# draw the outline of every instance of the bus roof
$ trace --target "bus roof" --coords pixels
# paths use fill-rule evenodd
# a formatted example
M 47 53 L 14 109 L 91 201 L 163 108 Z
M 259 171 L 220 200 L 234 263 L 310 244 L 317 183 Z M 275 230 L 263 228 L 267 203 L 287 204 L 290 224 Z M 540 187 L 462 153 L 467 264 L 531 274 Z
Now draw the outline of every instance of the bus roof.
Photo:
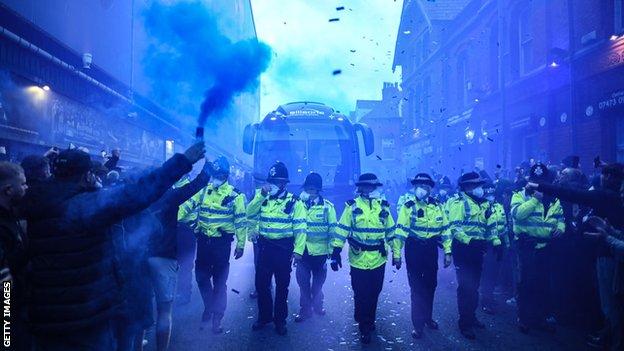
M 305 101 L 301 102 L 293 102 L 281 105 L 274 111 L 268 114 L 265 118 L 276 117 L 311 117 L 331 119 L 345 116 L 334 110 L 333 108 L 322 103 L 316 102 Z

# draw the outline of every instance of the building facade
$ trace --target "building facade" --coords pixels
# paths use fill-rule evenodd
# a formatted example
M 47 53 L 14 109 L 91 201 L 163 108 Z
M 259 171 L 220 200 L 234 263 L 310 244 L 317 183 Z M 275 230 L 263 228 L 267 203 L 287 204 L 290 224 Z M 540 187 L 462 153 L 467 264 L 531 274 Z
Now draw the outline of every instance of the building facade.
M 150 3 L 146 1 L 94 0 L 79 1 L 63 0 L 49 0 L 44 7 L 37 0 L 0 0 L 0 122 L 0 141 L 9 148 L 35 152 L 53 145 L 64 147 L 70 143 L 88 148 L 94 154 L 117 147 L 121 148 L 126 161 L 137 163 L 159 163 L 171 152 L 180 150 L 192 142 L 194 130 L 192 126 L 182 124 L 176 112 L 160 105 L 150 94 L 149 81 L 144 75 L 142 64 L 146 40 L 141 21 L 143 11 Z M 256 38 L 250 0 L 216 1 L 206 3 L 218 15 L 220 30 L 233 41 Z M 259 118 L 259 88 L 235 98 L 230 114 L 237 118 L 224 118 L 224 129 L 231 135 L 241 135 L 246 124 Z M 241 150 L 242 137 L 223 140 L 209 137 L 209 155 L 224 154 L 237 161 L 242 168 L 249 164 Z M 89 68 L 82 68 L 86 53 L 92 62 Z
M 412 0 L 404 3 L 393 65 L 402 67 L 402 90 L 409 101 L 402 112 L 405 117 L 403 146 L 405 150 L 408 167 L 427 169 L 431 167 L 454 177 L 475 168 L 490 170 L 500 167 L 512 168 L 523 161 L 531 159 L 558 164 L 565 156 L 575 154 L 581 156 L 581 166 L 588 171 L 596 155 L 607 161 L 623 160 L 624 93 L 620 77 L 624 69 L 622 58 L 622 0 L 589 0 L 580 2 L 564 0 L 470 0 L 462 1 L 440 0 L 435 2 Z

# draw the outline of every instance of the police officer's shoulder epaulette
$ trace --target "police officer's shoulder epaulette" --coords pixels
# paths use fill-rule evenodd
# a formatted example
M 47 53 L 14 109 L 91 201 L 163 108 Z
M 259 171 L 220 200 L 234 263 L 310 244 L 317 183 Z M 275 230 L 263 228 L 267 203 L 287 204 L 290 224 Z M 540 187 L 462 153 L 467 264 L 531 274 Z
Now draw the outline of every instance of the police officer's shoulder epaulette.
M 414 206 L 415 204 L 415 202 L 411 200 L 410 200 L 404 203 L 404 205 L 405 207 L 410 208 Z
M 388 201 L 386 200 L 382 200 L 381 203 L 381 205 L 385 207 L 389 207 L 390 205 Z
M 349 200 L 347 200 L 346 203 L 348 206 L 351 206 L 355 204 L 356 203 L 355 200 L 351 199 Z
M 324 203 L 324 205 L 332 207 L 334 207 L 334 204 L 330 201 L 326 199 L 323 199 Z
M 436 199 L 432 197 L 429 197 L 428 200 L 428 204 L 436 205 L 440 203 L 439 200 Z

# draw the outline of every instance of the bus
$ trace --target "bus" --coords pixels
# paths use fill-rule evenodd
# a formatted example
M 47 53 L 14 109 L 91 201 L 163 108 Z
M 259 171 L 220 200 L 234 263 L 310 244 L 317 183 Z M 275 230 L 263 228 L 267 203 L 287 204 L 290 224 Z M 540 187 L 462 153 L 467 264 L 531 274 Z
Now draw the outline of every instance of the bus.
M 354 197 L 354 185 L 360 174 L 361 147 L 367 156 L 374 152 L 374 141 L 371 129 L 363 123 L 352 123 L 347 117 L 321 102 L 294 102 L 281 105 L 274 111 L 265 116 L 261 122 L 247 125 L 243 137 L 243 152 L 253 156 L 254 177 L 256 186 L 265 181 L 269 168 L 277 161 L 283 162 L 288 168 L 290 181 L 288 189 L 298 195 L 307 175 L 311 172 L 318 172 L 323 177 L 324 196 L 341 208 L 345 201 Z

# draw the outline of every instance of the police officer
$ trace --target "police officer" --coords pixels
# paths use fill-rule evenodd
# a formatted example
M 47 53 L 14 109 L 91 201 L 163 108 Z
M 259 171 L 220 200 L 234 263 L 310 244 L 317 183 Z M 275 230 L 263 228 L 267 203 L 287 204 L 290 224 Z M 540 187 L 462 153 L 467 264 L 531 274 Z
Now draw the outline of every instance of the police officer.
M 414 329 L 411 335 L 418 340 L 422 337 L 424 325 L 433 330 L 438 329 L 438 324 L 432 317 L 433 298 L 437 284 L 438 256 L 438 244 L 443 247 L 445 256 L 444 263 L 445 268 L 451 264 L 451 240 L 447 217 L 440 203 L 430 196 L 435 183 L 428 174 L 419 173 L 411 182 L 415 188 L 415 200 L 408 201 L 400 208 L 397 223 L 396 236 L 401 243 L 405 242 L 405 251 L 406 265 L 411 293 L 411 316 Z
M 393 264 L 398 270 L 401 266 L 400 251 L 400 242 L 394 238 L 395 224 L 387 201 L 381 199 L 380 189 L 382 185 L 374 174 L 368 173 L 361 175 L 356 185 L 359 196 L 353 200 L 346 201 L 346 205 L 336 229 L 336 234 L 330 243 L 333 247 L 331 269 L 336 271 L 342 266 L 340 254 L 345 241 L 349 241 L 349 260 L 351 267 L 350 272 L 355 304 L 354 317 L 359 326 L 362 343 L 367 344 L 371 342 L 371 335 L 375 328 L 375 320 L 378 298 L 382 289 L 387 255 L 387 244 L 391 245 L 394 257 Z
M 180 208 L 178 216 L 179 221 L 183 222 L 196 221 L 193 227 L 197 237 L 197 255 L 195 263 L 196 280 L 204 303 L 204 311 L 202 317 L 201 329 L 206 328 L 212 318 L 212 332 L 216 334 L 222 333 L 221 321 L 225 312 L 227 300 L 227 288 L 226 283 L 229 273 L 229 260 L 231 249 L 231 242 L 236 239 L 235 259 L 242 257 L 246 238 L 246 224 L 245 195 L 228 183 L 230 165 L 226 158 L 222 156 L 216 159 L 209 168 L 211 178 L 208 185 L 197 193 Z
M 445 204 L 453 195 L 453 188 L 450 179 L 446 176 L 442 176 L 439 180 L 437 186 L 437 193 L 434 198 L 441 204 Z
M 507 226 L 507 219 L 506 212 L 502 204 L 497 201 L 495 194 L 496 188 L 493 182 L 489 181 L 484 185 L 485 197 L 490 207 L 489 210 L 491 214 L 488 221 L 488 229 L 492 234 L 496 235 L 500 238 L 503 245 L 493 246 L 488 247 L 484 259 L 484 264 L 481 285 L 481 300 L 482 310 L 488 314 L 495 314 L 496 310 L 496 302 L 494 298 L 494 290 L 500 274 L 504 249 L 509 249 L 509 240 Z
M 455 197 L 449 200 L 447 207 L 448 211 L 450 228 L 453 236 L 452 250 L 453 260 L 455 265 L 458 284 L 457 293 L 459 316 L 458 324 L 462 335 L 469 339 L 475 339 L 474 328 L 485 328 L 484 324 L 477 320 L 475 313 L 478 306 L 479 295 L 478 291 L 481 275 L 484 254 L 488 245 L 499 246 L 501 242 L 497 235 L 490 233 L 487 229 L 488 220 L 491 214 L 490 206 L 485 199 L 483 186 L 485 182 L 477 172 L 469 172 L 462 175 L 458 180 L 459 192 Z
M 323 296 L 322 288 L 326 279 L 327 271 L 326 261 L 330 251 L 330 240 L 334 235 L 336 224 L 336 212 L 334 206 L 331 202 L 320 195 L 322 188 L 322 177 L 317 173 L 310 173 L 305 180 L 302 191 L 299 197 L 305 204 L 307 211 L 307 226 L 305 250 L 301 261 L 296 266 L 296 276 L 300 291 L 300 314 L 295 318 L 295 322 L 301 322 L 309 318 L 314 310 L 320 316 L 327 314 L 323 307 Z
M 277 333 L 284 336 L 287 332 L 286 324 L 288 291 L 293 255 L 296 263 L 300 262 L 306 246 L 306 223 L 307 219 L 305 205 L 293 194 L 286 190 L 286 186 L 289 181 L 288 171 L 284 163 L 278 162 L 270 168 L 267 180 L 267 184 L 257 191 L 254 198 L 249 204 L 247 211 L 247 216 L 258 223 L 258 262 L 256 266 L 255 281 L 256 290 L 258 295 L 258 319 L 253 325 L 252 330 L 259 330 L 273 321 Z M 275 276 L 275 305 L 271 295 L 271 280 Z
M 558 199 L 543 194 L 533 189 L 523 189 L 513 194 L 511 202 L 511 215 L 513 222 L 513 228 L 518 244 L 518 252 L 520 264 L 520 280 L 518 286 L 518 328 L 523 333 L 528 333 L 530 328 L 541 329 L 550 332 L 555 332 L 555 327 L 547 322 L 549 273 L 550 263 L 547 245 L 549 241 L 562 235 L 565 230 L 565 225 L 562 208 Z M 551 183 L 553 177 L 545 165 L 539 163 L 530 168 L 529 181 L 535 183 Z

